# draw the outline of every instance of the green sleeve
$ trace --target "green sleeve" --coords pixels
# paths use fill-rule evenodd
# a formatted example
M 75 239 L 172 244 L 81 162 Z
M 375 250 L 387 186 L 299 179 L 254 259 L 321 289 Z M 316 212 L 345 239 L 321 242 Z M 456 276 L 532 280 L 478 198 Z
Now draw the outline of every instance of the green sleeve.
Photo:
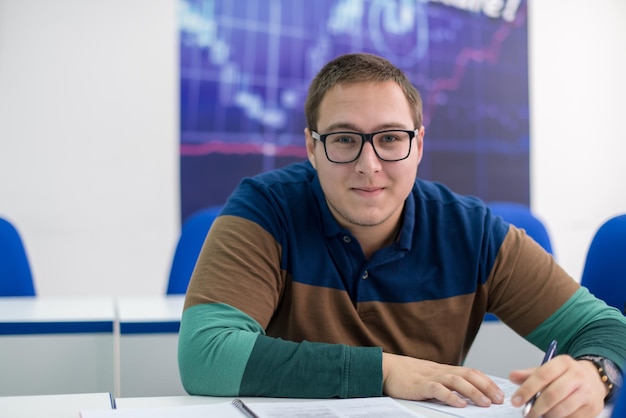
M 227 396 L 238 396 L 241 377 L 248 359 L 258 335 L 263 332 L 259 324 L 250 317 L 242 312 L 223 304 L 201 304 L 187 308 L 182 315 L 179 333 L 178 350 L 178 362 L 180 375 L 183 386 L 188 393 L 194 395 Z
M 298 343 L 268 337 L 260 336 L 256 343 L 243 376 L 240 396 L 294 397 L 305 398 L 326 398 L 369 397 L 382 395 L 382 349 L 377 347 L 352 347 L 347 345 L 318 343 L 305 341 Z
M 246 314 L 225 304 L 202 304 L 185 309 L 180 325 L 178 358 L 181 380 L 186 391 L 191 394 L 217 396 L 260 396 L 314 398 L 382 396 L 382 350 L 378 347 L 351 347 L 346 345 L 305 342 L 296 343 L 266 336 L 260 325 Z
M 585 288 L 581 287 L 564 305 L 527 336 L 527 340 L 543 350 L 547 348 L 551 340 L 556 339 L 559 345 L 558 354 L 568 354 L 574 357 L 589 354 L 602 356 L 611 359 L 624 370 L 626 363 L 626 317 L 616 309 L 607 305 L 603 301 L 596 298 Z

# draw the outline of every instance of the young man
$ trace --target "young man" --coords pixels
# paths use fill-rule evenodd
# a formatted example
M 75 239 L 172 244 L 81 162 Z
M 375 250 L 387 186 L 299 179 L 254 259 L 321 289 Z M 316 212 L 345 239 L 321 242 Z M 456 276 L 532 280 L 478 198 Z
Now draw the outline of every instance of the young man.
M 422 102 L 418 93 L 401 71 L 385 60 L 369 54 L 349 54 L 328 63 L 312 81 L 305 107 L 308 126 L 305 130 L 308 161 L 244 180 L 231 196 L 208 235 L 189 286 L 180 330 L 179 363 L 183 385 L 190 394 L 234 396 L 339 397 L 389 396 L 417 400 L 433 398 L 461 408 L 467 403 L 459 394 L 482 406 L 503 402 L 503 393 L 484 373 L 461 366 L 487 311 L 492 313 L 544 351 L 552 339 L 558 339 L 561 354 L 538 369 L 511 372 L 510 378 L 521 385 L 513 400 L 518 407 L 541 391 L 529 416 L 592 417 L 600 411 L 609 392 L 593 362 L 574 359 L 589 354 L 622 366 L 626 357 L 626 319 L 619 312 L 596 299 L 574 281 L 525 233 L 495 217 L 479 199 L 457 195 L 441 185 L 416 179 L 423 150 Z

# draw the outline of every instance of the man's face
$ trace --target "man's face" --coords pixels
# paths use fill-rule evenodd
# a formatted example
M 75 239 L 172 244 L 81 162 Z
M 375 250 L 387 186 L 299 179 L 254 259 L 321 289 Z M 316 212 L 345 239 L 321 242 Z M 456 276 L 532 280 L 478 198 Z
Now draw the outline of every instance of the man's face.
M 352 232 L 361 227 L 387 226 L 381 230 L 388 230 L 397 225 L 403 208 L 403 204 L 414 184 L 422 152 L 424 130 L 421 127 L 412 143 L 410 156 L 402 161 L 388 162 L 379 160 L 369 142 L 365 143 L 358 159 L 354 162 L 343 164 L 331 163 L 325 156 L 323 144 L 312 137 L 309 129 L 305 130 L 308 159 L 316 169 L 327 201 L 331 211 L 341 225 Z M 327 92 L 320 105 L 318 125 L 318 133 L 323 134 L 339 131 L 349 131 L 367 133 L 389 129 L 414 130 L 413 113 L 399 85 L 391 81 L 386 82 L 364 82 L 339 85 Z

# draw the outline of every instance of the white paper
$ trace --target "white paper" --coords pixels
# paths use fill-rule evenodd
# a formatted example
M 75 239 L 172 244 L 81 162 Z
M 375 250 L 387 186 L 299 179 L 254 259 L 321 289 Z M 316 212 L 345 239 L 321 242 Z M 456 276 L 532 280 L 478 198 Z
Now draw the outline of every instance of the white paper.
M 505 401 L 501 404 L 493 404 L 488 407 L 477 406 L 468 400 L 467 406 L 463 408 L 454 407 L 437 402 L 425 401 L 415 402 L 421 406 L 443 412 L 452 416 L 466 418 L 481 417 L 486 418 L 490 417 L 507 418 L 521 418 L 521 407 L 516 407 L 512 406 L 511 401 L 512 396 L 519 386 L 506 379 L 493 376 L 489 376 L 500 388 L 505 393 Z
M 375 397 L 373 398 L 359 398 L 296 402 L 273 402 L 269 403 L 257 402 L 245 403 L 259 418 L 291 418 L 295 417 L 302 418 L 413 418 L 425 416 L 412 411 L 390 398 L 386 397 Z

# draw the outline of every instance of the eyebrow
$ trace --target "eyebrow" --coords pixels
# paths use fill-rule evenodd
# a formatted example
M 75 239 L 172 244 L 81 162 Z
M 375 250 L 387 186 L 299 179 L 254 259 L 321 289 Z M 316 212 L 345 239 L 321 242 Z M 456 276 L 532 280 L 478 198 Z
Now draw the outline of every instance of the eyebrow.
M 326 127 L 325 132 L 336 132 L 343 131 L 358 132 L 362 132 L 363 130 L 358 128 L 356 125 L 350 123 L 340 122 L 329 125 L 330 126 Z M 373 132 L 388 130 L 406 130 L 411 128 L 406 127 L 402 124 L 398 123 L 385 123 L 387 124 L 378 125 Z

